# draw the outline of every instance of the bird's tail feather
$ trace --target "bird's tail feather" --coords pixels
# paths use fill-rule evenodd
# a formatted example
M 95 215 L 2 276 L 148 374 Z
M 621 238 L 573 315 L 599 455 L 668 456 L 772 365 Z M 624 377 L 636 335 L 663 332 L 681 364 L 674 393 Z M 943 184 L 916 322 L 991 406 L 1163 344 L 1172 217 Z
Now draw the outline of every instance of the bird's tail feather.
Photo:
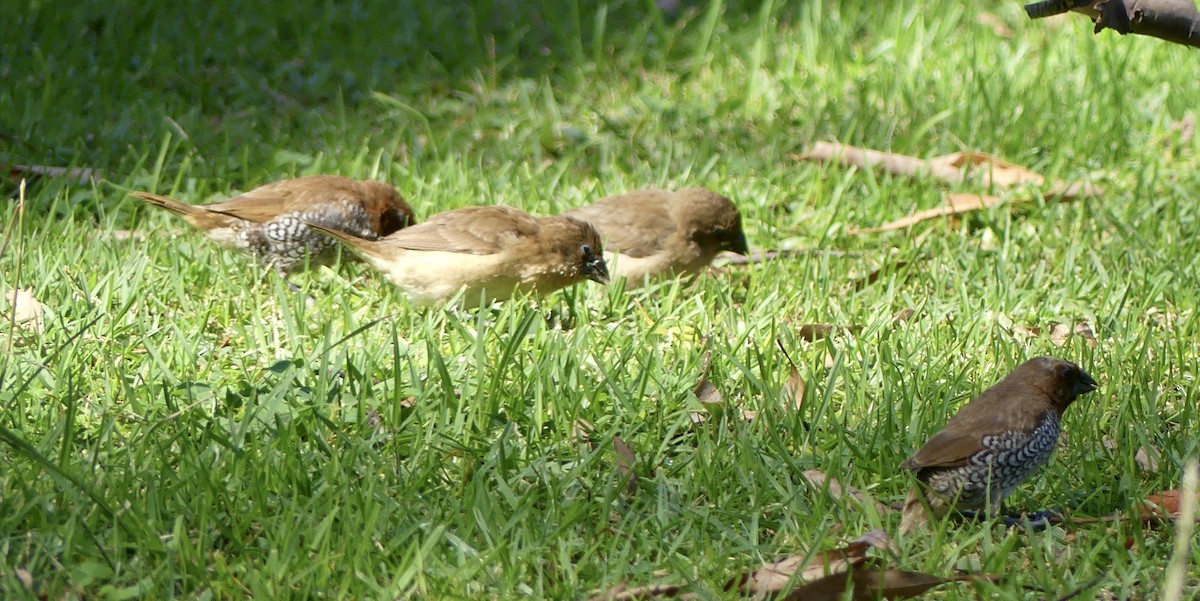
M 147 192 L 135 191 L 130 194 L 155 206 L 160 207 L 183 216 L 190 216 L 202 210 L 195 206 L 186 204 L 168 197 Z
M 192 226 L 206 231 L 218 228 L 230 227 L 240 220 L 234 217 L 217 212 L 201 205 L 190 205 L 165 196 L 139 191 L 130 194 L 143 200 L 152 205 L 165 209 L 181 216 Z
M 344 243 L 360 253 L 368 254 L 373 241 L 350 234 L 346 232 L 311 222 L 305 221 L 305 225 L 321 233 L 336 239 Z

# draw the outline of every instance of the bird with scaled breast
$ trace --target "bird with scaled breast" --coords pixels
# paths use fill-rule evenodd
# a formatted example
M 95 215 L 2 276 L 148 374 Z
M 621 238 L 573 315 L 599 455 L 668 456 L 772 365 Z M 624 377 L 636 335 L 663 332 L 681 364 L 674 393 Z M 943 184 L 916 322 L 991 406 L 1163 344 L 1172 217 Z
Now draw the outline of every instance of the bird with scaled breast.
M 336 243 L 328 237 L 311 230 L 304 224 L 311 223 L 349 233 L 364 239 L 376 239 L 402 229 L 415 222 L 413 210 L 396 190 L 384 182 L 356 180 L 336 175 L 315 175 L 274 182 L 221 202 L 203 205 L 189 205 L 165 196 L 144 192 L 131 192 L 133 196 L 182 216 L 191 225 L 222 246 L 248 252 L 275 269 L 283 276 L 313 266 L 330 263 L 335 255 Z
M 414 303 L 425 306 L 445 303 L 461 291 L 464 308 L 506 299 L 518 291 L 535 291 L 543 294 L 586 280 L 607 284 L 609 277 L 600 236 L 592 226 L 575 218 L 560 216 L 538 218 L 515 208 L 503 206 L 473 206 L 436 214 L 423 223 L 372 241 L 316 224 L 311 226 L 345 243 L 402 290 Z
M 967 510 L 985 510 L 994 515 L 1004 500 L 1049 459 L 1056 445 L 1064 412 L 1078 396 L 1096 390 L 1099 384 L 1075 363 L 1048 357 L 1039 357 L 1025 362 L 1003 379 L 961 408 L 948 424 L 901 465 L 913 472 L 919 482 L 908 495 L 903 512 L 901 532 L 909 532 L 928 521 L 930 514 L 942 515 L 950 509 Z
M 739 212 L 730 199 L 704 188 L 690 188 L 677 191 L 647 189 L 604 198 L 590 205 L 562 213 L 589 222 L 600 232 L 608 251 L 607 257 L 615 277 L 625 277 L 632 286 L 640 285 L 647 280 L 698 273 L 709 265 L 720 251 L 730 251 L 744 255 L 749 252 Z

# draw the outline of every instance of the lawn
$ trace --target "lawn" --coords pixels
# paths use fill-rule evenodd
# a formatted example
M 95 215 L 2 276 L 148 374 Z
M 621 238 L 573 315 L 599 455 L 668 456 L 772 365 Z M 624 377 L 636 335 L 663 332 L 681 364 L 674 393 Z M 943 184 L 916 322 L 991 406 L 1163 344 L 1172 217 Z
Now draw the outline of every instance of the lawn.
M 911 475 L 898 466 L 960 407 L 1027 358 L 1048 354 L 1078 362 L 1102 385 L 1067 412 L 1057 455 L 1009 500 L 1015 510 L 1057 509 L 1072 519 L 1119 515 L 1119 521 L 1060 523 L 1038 533 L 994 523 L 945 523 L 899 540 L 900 554 L 874 553 L 890 566 L 950 577 L 959 569 L 1006 575 L 996 583 L 948 584 L 931 598 L 1053 599 L 1083 587 L 1083 598 L 1156 598 L 1172 555 L 1174 525 L 1137 520 L 1139 500 L 1179 485 L 1184 462 L 1200 452 L 1197 307 L 1200 297 L 1200 142 L 1192 136 L 1200 85 L 1192 50 L 1142 36 L 1094 35 L 1086 18 L 1028 22 L 1018 3 L 685 0 L 662 13 L 652 1 L 575 1 L 125 3 L 32 1 L 0 21 L 0 163 L 95 169 L 94 184 L 70 176 L 0 181 L 7 243 L 0 254 L 0 291 L 24 288 L 42 305 L 42 318 L 17 324 L 0 300 L 0 598 L 321 598 L 580 599 L 621 583 L 686 582 L 704 598 L 732 598 L 727 580 L 783 556 L 841 546 L 873 528 L 895 534 Z M 636 188 L 707 186 L 736 200 L 752 247 L 806 252 L 632 291 L 589 284 L 476 312 L 416 309 L 379 275 L 357 263 L 293 278 L 304 294 L 126 193 L 146 189 L 201 204 L 281 178 L 320 173 L 389 180 L 422 215 L 474 204 L 507 204 L 546 215 Z M 1041 197 L 878 234 L 854 232 L 941 205 L 944 191 L 989 191 L 795 159 L 819 140 L 927 157 L 967 150 L 991 153 L 1060 181 L 1093 183 L 1103 195 L 1061 204 Z M 810 468 L 860 489 L 884 507 L 839 498 L 802 476 Z M 799 407 L 785 400 L 791 357 L 806 386 Z M 1086 322 L 1094 334 L 1051 339 L 1052 325 Z M 801 336 L 804 323 L 840 326 L 823 339 Z M 693 390 L 705 376 L 721 397 L 702 404 Z M 1134 460 L 1140 446 L 1162 454 L 1153 467 Z

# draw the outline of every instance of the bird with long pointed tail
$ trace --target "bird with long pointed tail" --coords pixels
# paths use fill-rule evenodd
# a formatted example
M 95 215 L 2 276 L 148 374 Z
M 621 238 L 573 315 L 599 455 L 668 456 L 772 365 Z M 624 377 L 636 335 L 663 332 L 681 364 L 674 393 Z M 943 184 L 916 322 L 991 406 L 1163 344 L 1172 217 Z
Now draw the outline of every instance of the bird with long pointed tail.
M 327 236 L 312 231 L 305 223 L 312 223 L 370 240 L 395 232 L 415 223 L 413 210 L 398 192 L 388 184 L 378 181 L 366 181 L 331 175 L 314 175 L 270 183 L 224 201 L 203 205 L 189 205 L 168 197 L 146 192 L 132 192 L 133 196 L 177 214 L 218 244 L 251 254 L 284 276 L 311 266 L 330 263 L 335 255 L 336 243 Z

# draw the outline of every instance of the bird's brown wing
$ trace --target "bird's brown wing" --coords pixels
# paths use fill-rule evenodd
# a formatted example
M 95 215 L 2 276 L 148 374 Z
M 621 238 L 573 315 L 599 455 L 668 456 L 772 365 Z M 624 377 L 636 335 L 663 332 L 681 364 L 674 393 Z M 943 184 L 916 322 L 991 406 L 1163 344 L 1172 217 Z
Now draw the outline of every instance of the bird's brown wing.
M 236 197 L 220 202 L 204 206 L 209 210 L 252 222 L 260 223 L 268 221 L 280 215 L 313 203 L 326 202 L 337 198 L 356 199 L 362 194 L 357 181 L 340 176 L 318 175 L 278 181 L 261 186 Z
M 1017 419 L 1006 407 L 1021 402 L 1012 400 L 1019 392 L 995 385 L 961 408 L 942 430 L 935 435 L 912 457 L 902 465 L 913 470 L 930 467 L 951 467 L 965 464 L 967 458 L 981 449 L 980 443 L 983 436 L 1025 427 L 1025 422 Z
M 637 258 L 650 256 L 663 249 L 675 226 L 668 209 L 669 196 L 670 192 L 661 190 L 644 190 L 623 195 L 604 198 L 590 205 L 569 211 L 563 214 L 589 222 L 602 234 L 607 249 L 619 252 L 624 255 Z
M 390 246 L 411 250 L 438 251 L 482 255 L 498 253 L 512 241 L 537 235 L 540 226 L 537 218 L 510 207 L 490 206 L 486 207 L 469 207 L 434 215 L 427 221 L 398 231 L 382 241 Z
M 901 465 L 906 468 L 914 471 L 931 467 L 951 467 L 964 465 L 969 457 L 980 450 L 980 436 L 949 430 L 943 430 L 930 439 L 919 451 Z

